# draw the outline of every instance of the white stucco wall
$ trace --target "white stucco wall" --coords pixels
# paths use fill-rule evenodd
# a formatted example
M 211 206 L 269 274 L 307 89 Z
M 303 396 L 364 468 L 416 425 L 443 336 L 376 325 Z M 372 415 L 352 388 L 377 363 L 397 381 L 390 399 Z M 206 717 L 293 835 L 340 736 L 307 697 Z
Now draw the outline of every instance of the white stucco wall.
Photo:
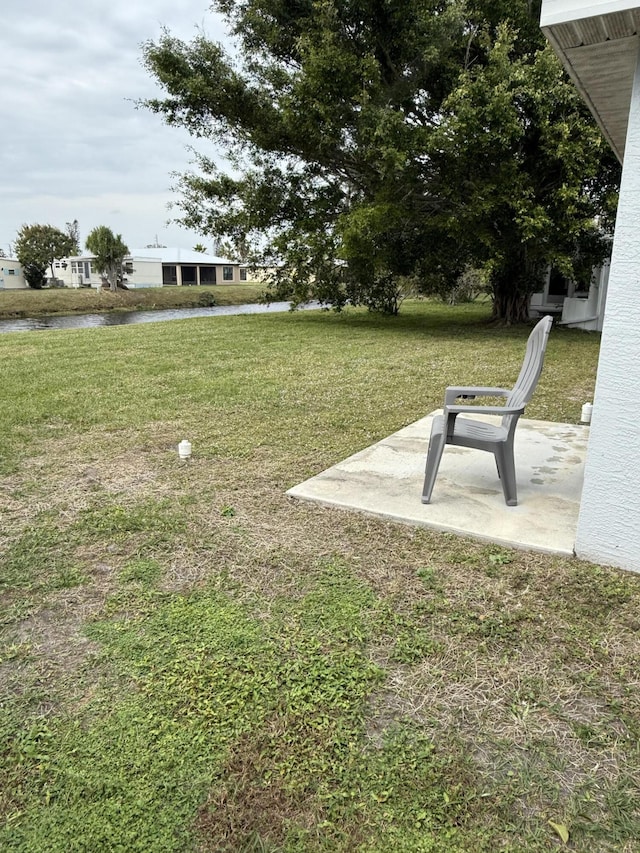
M 579 557 L 640 572 L 640 424 L 638 394 L 640 386 L 640 66 L 637 63 L 634 82 L 609 282 L 591 430 L 575 550 Z
M 29 286 L 24 278 L 21 265 L 18 260 L 6 258 L 0 258 L 0 290 L 24 289 Z
M 125 277 L 127 285 L 130 289 L 156 287 L 162 287 L 163 282 L 162 275 L 162 265 L 160 260 L 155 260 L 133 256 L 130 260 L 134 271 L 130 273 L 127 272 Z

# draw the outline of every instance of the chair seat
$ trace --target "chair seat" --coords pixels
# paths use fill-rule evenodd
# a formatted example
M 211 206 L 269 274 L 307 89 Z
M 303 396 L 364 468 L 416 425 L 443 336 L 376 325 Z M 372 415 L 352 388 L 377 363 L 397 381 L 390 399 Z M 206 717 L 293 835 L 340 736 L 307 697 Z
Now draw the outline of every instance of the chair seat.
M 449 437 L 447 443 L 455 444 L 457 438 L 464 442 L 468 441 L 486 443 L 495 443 L 507 441 L 508 429 L 501 425 L 492 424 L 482 421 L 459 417 L 456 417 L 453 436 Z M 433 420 L 431 434 L 436 435 L 441 434 L 444 428 L 444 420 L 442 415 L 436 415 Z

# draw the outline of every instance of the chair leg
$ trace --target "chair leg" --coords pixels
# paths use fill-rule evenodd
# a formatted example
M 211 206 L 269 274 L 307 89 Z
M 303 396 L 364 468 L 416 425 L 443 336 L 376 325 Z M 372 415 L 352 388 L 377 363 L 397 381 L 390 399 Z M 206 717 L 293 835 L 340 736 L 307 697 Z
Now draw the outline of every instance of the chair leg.
M 442 432 L 431 436 L 427 456 L 423 492 L 421 500 L 423 504 L 429 504 L 431 501 L 431 497 L 436 478 L 445 444 L 445 437 Z
M 494 453 L 499 476 L 502 484 L 505 501 L 508 506 L 517 506 L 517 489 L 513 448 L 513 444 L 505 445 L 498 446 Z

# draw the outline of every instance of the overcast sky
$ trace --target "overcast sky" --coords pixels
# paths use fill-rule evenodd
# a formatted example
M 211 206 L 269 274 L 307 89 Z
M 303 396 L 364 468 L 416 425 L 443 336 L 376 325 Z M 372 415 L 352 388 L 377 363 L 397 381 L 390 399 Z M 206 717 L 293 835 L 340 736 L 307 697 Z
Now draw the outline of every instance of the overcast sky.
M 197 143 L 183 130 L 166 126 L 157 115 L 133 108 L 132 100 L 160 94 L 141 63 L 141 42 L 158 39 L 164 25 L 175 35 L 189 41 L 201 26 L 212 40 L 225 42 L 224 24 L 209 11 L 205 0 L 2 0 L 2 23 L 0 31 L 0 246 L 7 254 L 21 224 L 46 223 L 64 229 L 65 223 L 78 218 L 82 242 L 93 227 L 104 224 L 121 235 L 131 250 L 159 240 L 163 245 L 189 248 L 201 241 L 211 250 L 211 241 L 167 222 L 172 214 L 165 205 L 173 198 L 171 172 L 187 170 L 191 156 L 186 146 Z

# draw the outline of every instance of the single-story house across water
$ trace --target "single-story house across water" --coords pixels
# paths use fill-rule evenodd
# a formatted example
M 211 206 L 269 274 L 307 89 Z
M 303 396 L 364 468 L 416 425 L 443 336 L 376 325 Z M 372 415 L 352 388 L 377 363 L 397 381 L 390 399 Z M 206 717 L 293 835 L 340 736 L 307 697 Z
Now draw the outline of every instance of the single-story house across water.
M 247 269 L 238 262 L 198 252 L 177 248 L 134 249 L 124 260 L 124 271 L 123 282 L 131 289 L 167 286 L 191 286 L 239 283 L 247 280 Z M 57 279 L 69 287 L 101 287 L 102 278 L 95 268 L 93 254 L 85 254 L 54 261 L 54 271 Z

